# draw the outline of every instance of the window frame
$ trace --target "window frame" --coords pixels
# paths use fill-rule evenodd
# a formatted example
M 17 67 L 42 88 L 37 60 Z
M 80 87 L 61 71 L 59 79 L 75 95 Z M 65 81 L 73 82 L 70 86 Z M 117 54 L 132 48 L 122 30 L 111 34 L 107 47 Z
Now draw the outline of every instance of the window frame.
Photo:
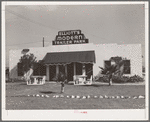
M 104 68 L 106 68 L 105 65 L 105 61 L 109 61 L 110 63 L 110 67 L 111 65 L 111 61 L 109 60 L 104 60 Z
M 130 66 L 129 64 L 129 66 L 125 66 L 124 64 L 124 69 L 123 74 L 126 75 L 130 75 L 131 74 L 131 60 L 129 59 L 123 59 L 123 61 L 129 61 Z M 125 72 L 125 67 L 129 67 L 129 73 Z M 105 65 L 105 61 L 109 61 L 111 66 L 111 61 L 109 60 L 104 60 L 104 68 L 106 68 Z
M 124 63 L 125 61 L 129 61 L 129 66 L 125 66 L 125 62 L 124 65 L 124 73 L 123 74 L 127 75 L 131 74 L 131 60 L 127 59 L 124 59 Z M 127 72 L 126 74 L 125 69 L 125 67 L 129 67 L 129 73 Z

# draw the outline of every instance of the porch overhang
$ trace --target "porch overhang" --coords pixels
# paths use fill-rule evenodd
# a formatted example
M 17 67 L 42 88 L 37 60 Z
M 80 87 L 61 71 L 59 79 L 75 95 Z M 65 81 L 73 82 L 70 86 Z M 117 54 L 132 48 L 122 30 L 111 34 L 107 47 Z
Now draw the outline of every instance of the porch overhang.
M 43 60 L 43 63 L 46 64 L 65 64 L 73 62 L 89 63 L 95 63 L 95 52 L 93 51 L 77 51 L 73 52 L 61 52 L 47 53 Z

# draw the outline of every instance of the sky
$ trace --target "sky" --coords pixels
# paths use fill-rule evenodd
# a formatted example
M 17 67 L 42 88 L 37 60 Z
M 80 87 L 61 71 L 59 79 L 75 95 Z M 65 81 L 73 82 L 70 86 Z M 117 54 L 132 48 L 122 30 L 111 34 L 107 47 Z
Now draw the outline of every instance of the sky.
M 139 4 L 115 5 L 108 4 L 106 5 L 9 5 L 5 6 L 5 31 L 6 38 L 5 36 L 6 42 L 5 40 L 6 46 L 6 66 L 8 66 L 9 57 L 9 53 L 8 53 L 10 49 L 22 49 L 32 47 L 43 47 L 42 41 L 44 36 L 45 46 L 52 45 L 52 42 L 58 34 L 58 31 L 69 30 L 75 30 L 80 29 L 81 31 L 89 41 L 90 43 L 99 44 L 109 43 L 126 44 L 141 44 L 142 46 L 143 64 L 145 64 L 145 23 L 145 9 L 143 4 Z

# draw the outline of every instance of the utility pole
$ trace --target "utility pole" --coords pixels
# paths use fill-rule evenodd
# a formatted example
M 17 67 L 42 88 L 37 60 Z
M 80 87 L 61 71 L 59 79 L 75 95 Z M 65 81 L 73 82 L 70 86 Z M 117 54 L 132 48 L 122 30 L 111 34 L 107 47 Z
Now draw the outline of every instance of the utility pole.
M 44 36 L 43 38 L 43 48 L 44 46 Z

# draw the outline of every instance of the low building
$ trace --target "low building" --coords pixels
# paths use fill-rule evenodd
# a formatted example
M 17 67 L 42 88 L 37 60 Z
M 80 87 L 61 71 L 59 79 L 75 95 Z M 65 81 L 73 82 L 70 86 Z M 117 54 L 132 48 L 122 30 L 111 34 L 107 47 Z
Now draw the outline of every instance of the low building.
M 52 81 L 56 74 L 60 72 L 63 72 L 67 74 L 68 81 L 72 81 L 74 75 L 82 75 L 84 71 L 88 78 L 95 76 L 99 73 L 99 66 L 104 67 L 106 66 L 104 65 L 110 65 L 110 62 L 111 63 L 109 59 L 112 57 L 117 57 L 115 56 L 121 57 L 125 60 L 126 64 L 124 67 L 129 70 L 125 70 L 124 75 L 129 76 L 137 75 L 142 76 L 142 61 L 141 44 L 125 44 L 121 45 L 113 44 L 97 44 L 89 43 L 89 40 L 85 38 L 84 34 L 82 34 L 80 30 L 75 30 L 77 31 L 59 31 L 57 36 L 55 40 L 53 41 L 51 46 L 47 47 L 43 47 L 35 48 L 36 47 L 26 49 L 10 50 L 9 55 L 9 61 L 10 77 L 11 79 L 16 78 L 20 78 L 24 75 L 20 72 L 21 69 L 22 71 L 21 66 L 19 63 L 19 59 L 25 54 L 29 53 L 33 53 L 36 58 L 37 58 L 37 62 L 38 68 L 34 70 L 33 75 L 46 75 L 46 80 L 48 81 Z

